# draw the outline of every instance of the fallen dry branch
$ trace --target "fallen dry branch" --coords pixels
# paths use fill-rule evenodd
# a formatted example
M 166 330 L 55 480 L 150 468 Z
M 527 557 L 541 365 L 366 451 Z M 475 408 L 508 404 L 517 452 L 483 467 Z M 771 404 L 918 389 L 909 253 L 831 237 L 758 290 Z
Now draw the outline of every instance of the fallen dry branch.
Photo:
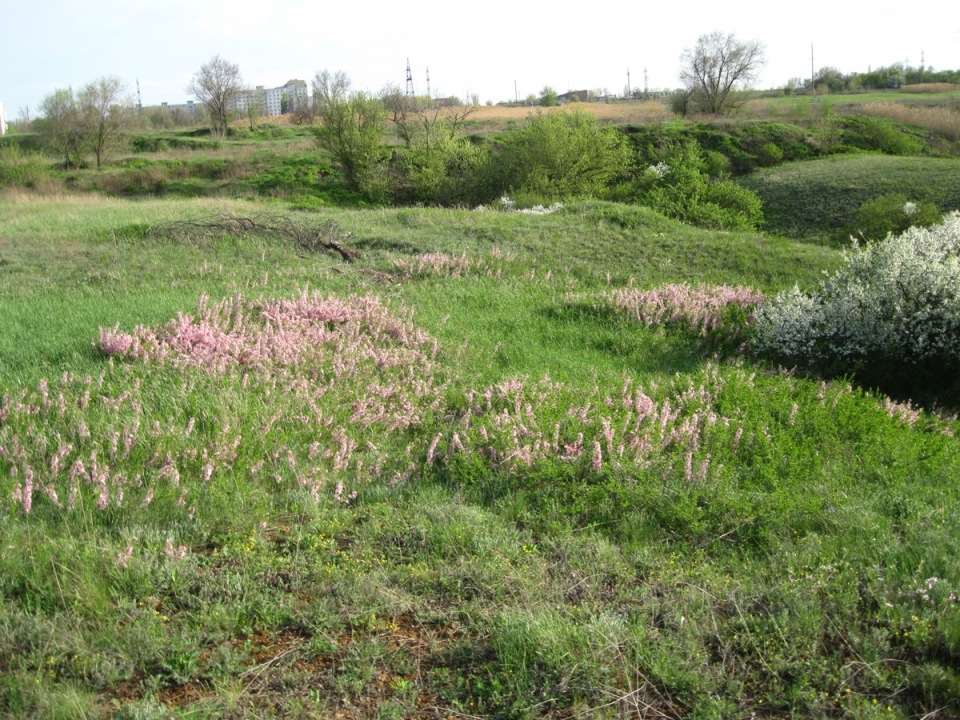
M 152 235 L 192 241 L 208 239 L 212 237 L 256 235 L 282 238 L 309 252 L 331 251 L 339 255 L 344 261 L 349 262 L 360 255 L 359 251 L 345 246 L 341 242 L 354 237 L 351 233 L 343 231 L 335 220 L 328 220 L 319 225 L 303 223 L 285 215 L 260 214 L 250 217 L 225 214 L 206 221 L 188 220 L 172 222 L 157 226 L 150 231 Z

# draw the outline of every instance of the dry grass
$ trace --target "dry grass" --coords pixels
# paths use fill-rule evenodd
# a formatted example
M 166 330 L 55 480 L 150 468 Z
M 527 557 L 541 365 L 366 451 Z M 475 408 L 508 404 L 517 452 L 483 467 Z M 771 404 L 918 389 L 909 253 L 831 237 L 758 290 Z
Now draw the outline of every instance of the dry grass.
M 960 90 L 960 85 L 949 83 L 919 83 L 901 87 L 900 91 L 906 93 L 927 94 L 931 94 L 953 92 Z
M 39 186 L 28 189 L 17 187 L 12 187 L 0 189 L 0 204 L 19 205 L 25 205 L 48 204 L 53 201 L 60 205 L 102 206 L 119 204 L 121 201 L 110 198 L 104 196 L 65 190 L 62 182 L 52 180 Z
M 859 109 L 861 113 L 869 115 L 882 116 L 901 122 L 919 126 L 932 131 L 943 137 L 953 141 L 960 141 L 960 110 L 944 107 L 924 107 L 910 106 L 895 102 L 873 102 L 862 105 Z
M 671 119 L 674 115 L 666 105 L 655 101 L 640 101 L 636 102 L 604 103 L 574 103 L 562 106 L 545 108 L 524 106 L 512 107 L 496 105 L 478 107 L 468 118 L 481 122 L 490 121 L 522 120 L 539 111 L 549 113 L 579 110 L 603 120 L 620 123 L 656 122 Z
M 463 107 L 452 107 L 445 110 L 451 115 L 461 116 L 468 111 L 466 120 L 471 123 L 478 123 L 486 129 L 495 131 L 512 122 L 521 122 L 533 114 L 540 112 L 547 114 L 559 112 L 583 111 L 605 122 L 620 124 L 637 124 L 666 121 L 672 119 L 674 115 L 667 105 L 661 102 L 648 100 L 610 103 L 582 102 L 553 107 L 490 105 L 471 108 Z M 259 124 L 294 125 L 291 114 L 277 117 L 262 118 Z M 249 121 L 243 120 L 234 124 L 243 125 Z

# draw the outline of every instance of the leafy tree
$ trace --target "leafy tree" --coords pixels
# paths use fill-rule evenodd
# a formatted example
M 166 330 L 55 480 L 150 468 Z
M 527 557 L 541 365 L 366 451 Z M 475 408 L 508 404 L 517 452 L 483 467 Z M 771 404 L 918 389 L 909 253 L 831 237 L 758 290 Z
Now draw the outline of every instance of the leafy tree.
M 540 93 L 540 105 L 547 107 L 559 105 L 558 93 L 555 89 L 549 86 L 545 86 Z
M 40 105 L 41 118 L 37 121 L 40 131 L 44 136 L 46 144 L 63 158 L 64 168 L 79 168 L 83 163 L 84 154 L 83 139 L 83 130 L 80 111 L 72 88 L 60 88 L 44 98 Z
M 825 66 L 818 71 L 814 77 L 813 82 L 814 89 L 825 89 L 831 92 L 841 92 L 847 89 L 848 80 L 841 71 L 834 67 L 830 66 Z
M 314 94 L 320 125 L 315 131 L 318 144 L 330 154 L 343 173 L 349 187 L 361 193 L 374 202 L 386 202 L 390 193 L 390 181 L 387 173 L 385 152 L 382 142 L 386 126 L 386 115 L 384 106 L 380 99 L 363 92 L 351 92 L 349 79 L 343 71 L 332 74 L 325 70 L 316 74 L 313 83 Z
M 202 65 L 185 90 L 208 107 L 213 134 L 221 138 L 225 135 L 228 124 L 230 112 L 235 108 L 237 99 L 243 88 L 243 83 L 238 66 L 216 55 L 208 62 Z
M 127 127 L 133 116 L 131 104 L 125 93 L 124 83 L 118 77 L 103 77 L 84 86 L 78 94 L 77 100 L 81 124 L 81 132 L 84 145 L 94 152 L 97 167 L 101 166 L 110 150 L 116 146 L 120 139 L 122 131 Z
M 738 108 L 736 91 L 748 88 L 755 79 L 765 61 L 763 45 L 757 40 L 740 41 L 732 34 L 715 32 L 700 36 L 695 47 L 686 49 L 681 56 L 682 67 L 680 77 L 692 100 L 702 112 L 717 115 L 726 113 Z

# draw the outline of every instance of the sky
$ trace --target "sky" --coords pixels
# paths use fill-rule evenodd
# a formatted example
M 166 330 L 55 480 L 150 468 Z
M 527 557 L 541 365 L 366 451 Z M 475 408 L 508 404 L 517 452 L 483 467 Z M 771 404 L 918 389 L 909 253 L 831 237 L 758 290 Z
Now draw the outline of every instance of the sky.
M 59 88 L 79 87 L 104 76 L 121 77 L 134 98 L 138 81 L 144 106 L 190 100 L 185 88 L 200 66 L 216 55 L 238 65 L 245 84 L 277 87 L 294 78 L 309 81 L 318 70 L 346 71 L 356 89 L 376 92 L 390 82 L 405 89 L 408 59 L 416 93 L 426 95 L 428 71 L 432 96 L 477 97 L 480 103 L 524 98 L 549 86 L 559 91 L 602 88 L 622 94 L 629 79 L 632 88 L 662 89 L 679 87 L 680 55 L 702 35 L 720 30 L 743 40 L 759 40 L 765 47 L 766 62 L 756 85 L 760 88 L 783 87 L 790 78 L 810 76 L 812 50 L 814 68 L 833 66 L 848 74 L 899 62 L 941 69 L 960 69 L 960 13 L 954 0 L 931 0 L 920 6 L 877 0 L 866 3 L 814 0 L 794 5 L 733 0 L 647 3 L 603 0 L 547 6 L 523 0 L 459 3 L 448 0 L 259 0 L 30 0 L 5 2 L 0 11 L 0 98 L 11 121 L 28 109 L 33 118 L 43 98 Z

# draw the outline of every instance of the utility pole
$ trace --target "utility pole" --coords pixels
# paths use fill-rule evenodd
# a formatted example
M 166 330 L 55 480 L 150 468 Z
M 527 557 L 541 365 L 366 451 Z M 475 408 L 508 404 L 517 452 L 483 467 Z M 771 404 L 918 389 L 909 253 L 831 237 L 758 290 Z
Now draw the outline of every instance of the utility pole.
M 811 93 L 815 95 L 814 80 L 815 73 L 814 70 L 814 54 L 813 43 L 811 43 Z

